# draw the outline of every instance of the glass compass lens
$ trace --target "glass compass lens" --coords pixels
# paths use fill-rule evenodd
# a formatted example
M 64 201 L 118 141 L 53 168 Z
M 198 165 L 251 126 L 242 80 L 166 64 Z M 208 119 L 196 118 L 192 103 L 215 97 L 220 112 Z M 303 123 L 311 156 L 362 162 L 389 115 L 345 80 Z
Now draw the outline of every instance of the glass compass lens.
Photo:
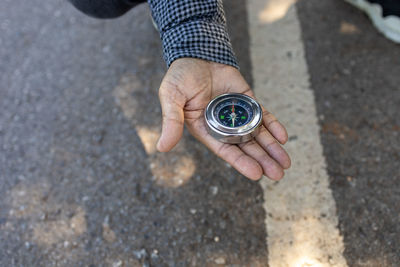
M 250 104 L 242 100 L 235 98 L 230 98 L 232 99 L 227 99 L 221 102 L 216 106 L 215 110 L 215 114 L 214 116 L 218 118 L 219 122 L 224 126 L 233 128 L 243 126 L 249 122 L 253 114 Z
M 221 142 L 234 144 L 246 142 L 252 139 L 258 134 L 262 119 L 262 112 L 261 107 L 252 97 L 242 94 L 229 93 L 231 94 L 225 94 L 218 96 L 211 101 L 206 108 L 205 115 L 206 124 L 209 134 Z

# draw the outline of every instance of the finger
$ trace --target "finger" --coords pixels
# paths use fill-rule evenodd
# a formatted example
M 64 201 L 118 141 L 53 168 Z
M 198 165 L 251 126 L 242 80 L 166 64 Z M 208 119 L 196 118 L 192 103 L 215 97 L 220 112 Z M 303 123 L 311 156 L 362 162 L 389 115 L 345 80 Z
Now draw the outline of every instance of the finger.
M 282 168 L 287 169 L 291 166 L 291 161 L 289 156 L 285 150 L 282 147 L 268 131 L 262 126 L 260 130 L 260 133 L 256 136 L 256 140 L 260 145 L 275 161 L 279 163 L 279 164 Z
M 257 161 L 251 157 L 247 155 L 241 150 L 240 150 L 238 146 L 229 144 L 225 144 L 218 142 L 219 143 L 209 148 L 218 156 L 222 158 L 238 171 L 245 176 L 252 180 L 258 180 L 262 177 L 263 171 L 261 167 Z
M 264 149 L 255 141 L 253 140 L 246 143 L 240 144 L 239 147 L 248 155 L 255 159 L 261 166 L 263 170 L 264 175 L 268 177 L 273 180 L 279 180 L 284 176 L 284 172 L 281 166 L 264 151 Z
M 183 132 L 184 122 L 184 117 L 183 108 L 185 101 L 183 98 L 177 97 L 178 93 L 171 90 L 166 90 L 160 87 L 159 96 L 162 109 L 162 132 L 157 144 L 157 149 L 161 152 L 166 152 L 172 149 L 179 141 L 181 137 Z
M 258 163 L 255 159 L 245 154 L 238 146 L 229 144 L 225 144 L 218 141 L 208 134 L 205 128 L 204 121 L 200 120 L 197 124 L 192 127 L 189 127 L 189 131 L 198 139 L 204 144 L 214 153 L 228 163 L 239 172 L 243 175 L 252 180 L 257 180 L 261 178 L 263 173 L 262 167 Z M 194 128 L 197 131 L 193 131 Z
M 287 142 L 288 138 L 288 134 L 284 126 L 278 121 L 274 115 L 269 112 L 269 111 L 262 107 L 263 113 L 263 125 L 265 126 L 275 139 L 279 141 L 279 143 L 284 144 Z

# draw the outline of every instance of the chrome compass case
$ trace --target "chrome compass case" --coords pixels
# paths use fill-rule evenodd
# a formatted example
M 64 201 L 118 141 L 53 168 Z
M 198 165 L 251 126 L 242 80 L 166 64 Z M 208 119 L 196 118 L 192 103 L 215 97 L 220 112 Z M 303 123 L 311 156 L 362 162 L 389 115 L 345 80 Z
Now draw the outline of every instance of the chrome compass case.
M 207 129 L 211 136 L 224 143 L 237 144 L 246 142 L 258 135 L 262 121 L 262 110 L 260 104 L 255 100 L 247 95 L 234 93 L 229 93 L 227 94 L 219 95 L 208 104 L 204 113 Z

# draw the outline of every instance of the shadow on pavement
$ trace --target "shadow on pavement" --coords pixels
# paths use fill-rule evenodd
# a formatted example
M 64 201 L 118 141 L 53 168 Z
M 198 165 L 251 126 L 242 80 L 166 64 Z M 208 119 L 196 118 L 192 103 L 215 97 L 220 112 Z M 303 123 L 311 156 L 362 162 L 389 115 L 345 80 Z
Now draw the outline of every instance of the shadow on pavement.
M 9 162 L 2 180 L 1 221 L 0 265 L 73 266 L 129 265 L 139 266 L 145 263 L 156 266 L 212 265 L 216 263 L 261 265 L 266 262 L 265 231 L 262 192 L 258 184 L 247 180 L 220 160 L 186 133 L 179 147 L 169 154 L 158 154 L 151 145 L 159 132 L 161 114 L 157 96 L 157 90 L 165 70 L 158 34 L 153 28 L 146 5 L 139 6 L 120 19 L 109 21 L 101 21 L 85 17 L 66 3 L 49 1 L 35 4 L 43 9 L 32 9 L 36 23 L 26 24 L 28 32 L 34 31 L 38 34 L 34 39 L 29 36 L 17 55 L 11 59 L 13 78 L 4 78 L 11 83 L 1 101 L 5 102 L 4 120 L 9 121 L 8 129 L 2 137 L 7 146 L 4 153 Z M 15 5 L 4 8 L 16 11 L 11 13 L 15 34 L 10 34 L 10 39 L 19 40 L 18 30 L 26 15 L 15 10 Z M 7 119 L 19 116 L 18 120 Z

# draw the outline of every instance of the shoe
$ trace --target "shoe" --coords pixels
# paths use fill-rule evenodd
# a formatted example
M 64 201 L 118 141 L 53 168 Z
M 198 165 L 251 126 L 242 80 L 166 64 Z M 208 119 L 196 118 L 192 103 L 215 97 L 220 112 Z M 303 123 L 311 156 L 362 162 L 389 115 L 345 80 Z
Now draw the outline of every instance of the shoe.
M 400 0 L 344 0 L 365 12 L 370 18 L 375 26 L 384 36 L 393 41 L 400 44 Z

